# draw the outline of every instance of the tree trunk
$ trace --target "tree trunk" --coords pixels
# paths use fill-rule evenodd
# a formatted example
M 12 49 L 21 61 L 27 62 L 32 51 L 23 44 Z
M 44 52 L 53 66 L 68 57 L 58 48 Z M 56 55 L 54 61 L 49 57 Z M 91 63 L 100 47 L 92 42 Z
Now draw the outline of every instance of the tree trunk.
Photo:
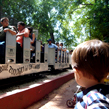
M 0 6 L 0 20 L 1 20 L 2 17 L 2 6 Z M 2 26 L 0 22 L 0 26 Z M 0 21 L 1 22 L 1 21 Z
M 50 34 L 52 41 L 52 43 L 56 44 L 55 43 L 53 32 L 50 33 Z

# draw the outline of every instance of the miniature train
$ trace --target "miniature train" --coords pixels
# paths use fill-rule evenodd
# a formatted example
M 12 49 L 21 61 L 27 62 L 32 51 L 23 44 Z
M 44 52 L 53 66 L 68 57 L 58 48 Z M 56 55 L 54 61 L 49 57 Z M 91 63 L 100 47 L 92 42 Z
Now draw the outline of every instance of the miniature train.
M 54 48 L 48 48 L 48 44 L 44 44 L 44 52 L 41 52 L 41 45 L 40 41 L 36 41 L 35 53 L 34 60 L 35 61 L 31 62 L 30 53 L 30 40 L 31 39 L 23 37 L 23 63 L 16 63 L 16 36 L 12 35 L 8 32 L 6 34 L 6 40 L 5 57 L 5 64 L 0 64 L 0 79 L 2 79 L 24 75 L 34 73 L 40 72 L 47 71 L 50 69 L 54 69 L 54 70 L 58 69 L 62 69 L 69 68 L 69 53 L 61 51 L 58 51 L 56 53 Z M 59 52 L 61 52 L 61 56 L 59 56 Z M 57 53 L 57 57 L 55 57 L 56 55 Z M 11 60 L 13 61 L 8 61 Z

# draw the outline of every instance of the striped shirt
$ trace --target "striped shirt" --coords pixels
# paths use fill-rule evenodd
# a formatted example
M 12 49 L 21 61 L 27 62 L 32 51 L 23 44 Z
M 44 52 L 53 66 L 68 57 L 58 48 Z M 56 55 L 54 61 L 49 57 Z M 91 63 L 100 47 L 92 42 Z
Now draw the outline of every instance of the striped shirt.
M 81 92 L 77 93 L 76 98 L 77 96 L 77 101 L 74 109 L 109 109 L 109 97 L 108 99 L 109 91 L 109 85 L 99 84 L 94 86 L 93 86 Z

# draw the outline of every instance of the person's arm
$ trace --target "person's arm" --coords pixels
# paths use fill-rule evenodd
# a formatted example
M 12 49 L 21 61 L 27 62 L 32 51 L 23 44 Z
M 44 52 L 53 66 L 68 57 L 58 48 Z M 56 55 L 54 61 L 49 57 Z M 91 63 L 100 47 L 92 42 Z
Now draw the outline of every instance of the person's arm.
M 62 51 L 66 51 L 65 50 L 62 46 L 61 49 Z
M 16 36 L 20 36 L 29 37 L 29 31 L 26 27 L 22 32 L 17 34 Z
M 35 40 L 35 34 L 33 32 L 32 37 L 31 44 L 33 44 Z
M 54 44 L 54 47 L 57 51 L 58 47 L 58 46 Z
M 25 33 L 24 32 L 22 33 L 17 32 L 19 33 L 15 36 L 23 36 Z
M 5 32 L 9 31 L 12 35 L 16 35 L 16 31 L 14 31 L 8 28 L 5 28 L 4 31 Z

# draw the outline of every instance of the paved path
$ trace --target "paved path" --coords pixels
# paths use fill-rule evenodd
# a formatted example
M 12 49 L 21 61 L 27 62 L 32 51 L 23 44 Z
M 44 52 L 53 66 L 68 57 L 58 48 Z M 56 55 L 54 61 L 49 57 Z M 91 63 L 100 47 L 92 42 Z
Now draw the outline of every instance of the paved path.
M 26 109 L 70 109 L 72 108 L 68 108 L 66 105 L 66 101 L 70 98 L 72 98 L 75 91 L 77 90 L 76 85 L 77 85 L 74 79 L 71 80 L 63 85 L 59 88 L 55 90 L 43 98 L 43 99 L 29 107 Z

